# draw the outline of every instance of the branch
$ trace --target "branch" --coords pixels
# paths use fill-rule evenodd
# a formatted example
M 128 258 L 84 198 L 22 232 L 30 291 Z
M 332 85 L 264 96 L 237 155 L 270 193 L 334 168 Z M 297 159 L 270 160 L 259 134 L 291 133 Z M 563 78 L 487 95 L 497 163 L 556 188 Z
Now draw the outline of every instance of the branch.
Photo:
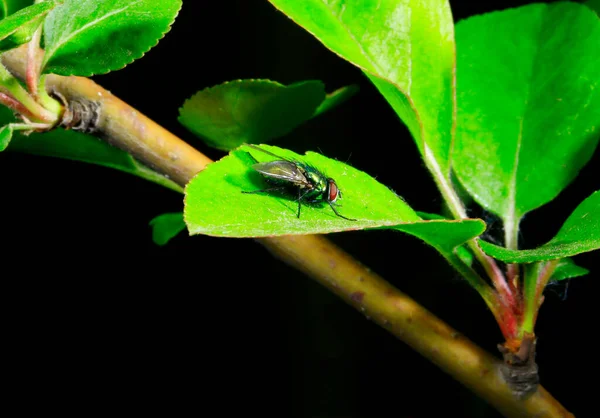
M 437 365 L 491 404 L 507 417 L 572 417 L 541 385 L 534 394 L 524 401 L 516 399 L 501 375 L 501 361 L 478 347 L 383 279 L 359 263 L 323 237 L 306 235 L 257 239 L 275 256 L 305 273 L 329 289 Z M 137 159 L 183 186 L 211 161 L 205 156 L 89 79 L 48 75 L 46 88 L 63 96 L 67 103 L 93 104 L 99 109 L 93 124 L 95 134 L 131 154 Z M 3 62 L 16 76 L 25 77 L 25 51 L 21 48 L 4 54 Z

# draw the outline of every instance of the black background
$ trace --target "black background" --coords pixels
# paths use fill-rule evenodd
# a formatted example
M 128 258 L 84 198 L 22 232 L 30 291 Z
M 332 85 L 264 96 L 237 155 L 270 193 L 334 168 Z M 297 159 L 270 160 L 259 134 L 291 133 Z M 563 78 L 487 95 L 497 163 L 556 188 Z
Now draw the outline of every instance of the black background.
M 88 412 L 102 409 L 168 413 L 216 411 L 210 415 L 245 414 L 309 417 L 424 417 L 451 414 L 468 417 L 497 417 L 496 412 L 425 359 L 308 278 L 274 259 L 255 241 L 179 236 L 163 249 L 153 245 L 148 222 L 158 214 L 182 210 L 182 196 L 160 187 L 110 169 L 76 162 L 3 152 L 0 156 L 0 173 L 3 183 L 0 201 L 4 314 L 4 346 L 10 349 L 6 360 L 19 370 L 12 383 L 17 392 L 27 387 L 50 410 Z M 197 90 L 233 79 L 266 78 L 286 84 L 309 79 L 323 80 L 329 92 L 350 83 L 360 84 L 360 93 L 344 105 L 300 127 L 277 144 L 301 152 L 320 148 L 325 155 L 349 162 L 398 192 L 417 210 L 437 212 L 441 201 L 405 127 L 361 72 L 332 53 L 264 0 L 207 2 L 186 0 L 171 32 L 143 58 L 123 70 L 96 77 L 96 81 L 215 160 L 224 154 L 206 147 L 177 123 L 178 107 Z M 502 337 L 492 316 L 478 297 L 432 248 L 409 236 L 380 230 L 329 235 L 336 243 L 488 351 L 494 352 Z M 595 344 L 600 265 L 597 252 L 579 255 L 575 262 L 593 271 L 589 276 L 571 281 L 566 300 L 561 300 L 562 287 L 547 293 L 538 323 L 538 361 L 543 385 L 578 417 L 592 416 L 595 390 L 582 379 L 593 378 L 597 348 Z M 549 240 L 576 205 L 598 187 L 599 152 L 577 179 L 552 203 L 529 214 L 522 224 L 523 244 L 529 248 Z M 477 2 L 451 1 L 455 19 L 529 2 Z

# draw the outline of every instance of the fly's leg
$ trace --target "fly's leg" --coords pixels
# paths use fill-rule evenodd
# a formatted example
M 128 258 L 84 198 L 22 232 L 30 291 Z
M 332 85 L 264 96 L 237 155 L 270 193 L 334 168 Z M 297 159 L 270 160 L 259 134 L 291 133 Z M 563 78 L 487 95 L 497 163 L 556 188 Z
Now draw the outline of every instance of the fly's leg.
M 300 188 L 298 188 L 298 200 L 297 198 L 298 204 L 298 208 L 297 217 L 300 218 L 301 204 L 302 200 L 306 194 L 311 190 L 307 188 L 306 192 L 302 193 L 301 194 L 302 189 Z
M 348 218 L 338 213 L 334 206 L 331 202 L 328 202 L 329 205 L 337 216 L 347 220 L 350 221 L 356 221 L 356 219 L 354 219 Z
M 303 194 L 301 194 L 301 190 L 302 189 L 298 188 L 298 209 L 297 216 L 298 220 L 300 218 L 301 206 L 301 200 L 303 196 Z
M 284 187 L 278 186 L 280 187 L 273 187 L 259 190 L 251 191 L 241 191 L 241 193 L 248 194 L 253 194 L 269 192 L 276 191 L 284 191 L 285 189 L 285 187 Z

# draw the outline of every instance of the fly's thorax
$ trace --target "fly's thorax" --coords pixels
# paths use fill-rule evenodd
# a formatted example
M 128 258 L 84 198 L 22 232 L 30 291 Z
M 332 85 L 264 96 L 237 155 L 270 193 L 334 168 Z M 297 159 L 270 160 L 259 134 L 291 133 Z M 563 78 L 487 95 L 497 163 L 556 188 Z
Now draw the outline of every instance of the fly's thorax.
M 303 200 L 310 202 L 316 202 L 324 200 L 327 188 L 327 182 L 325 176 L 316 169 L 308 165 L 299 164 L 300 169 L 306 178 L 306 183 L 303 188 L 306 192 L 304 194 Z
M 311 167 L 304 167 L 305 175 L 307 179 L 312 185 L 314 189 L 321 192 L 325 192 L 327 188 L 328 183 L 327 182 L 327 178 L 321 173 L 315 169 Z

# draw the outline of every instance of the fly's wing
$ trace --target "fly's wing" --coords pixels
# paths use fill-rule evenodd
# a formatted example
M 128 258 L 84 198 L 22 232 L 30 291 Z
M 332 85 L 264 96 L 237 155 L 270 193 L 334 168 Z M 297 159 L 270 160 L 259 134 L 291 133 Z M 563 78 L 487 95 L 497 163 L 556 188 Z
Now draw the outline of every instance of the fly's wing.
M 272 156 L 273 157 L 277 158 L 279 160 L 290 161 L 283 157 L 281 157 L 256 145 L 252 144 L 244 144 L 249 147 L 257 150 Z
M 303 172 L 299 169 L 297 165 L 291 162 L 285 161 L 270 161 L 272 162 L 257 163 L 252 166 L 254 169 L 263 175 L 270 178 L 288 182 L 301 186 L 305 186 L 308 182 Z

